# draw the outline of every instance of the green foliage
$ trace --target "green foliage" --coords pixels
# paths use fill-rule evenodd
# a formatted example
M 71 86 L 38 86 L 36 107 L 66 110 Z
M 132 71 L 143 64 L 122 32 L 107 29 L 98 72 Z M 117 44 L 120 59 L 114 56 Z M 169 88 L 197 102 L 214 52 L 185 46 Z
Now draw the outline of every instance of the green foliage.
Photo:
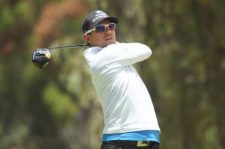
M 46 104 L 55 117 L 60 121 L 66 118 L 66 117 L 70 117 L 73 116 L 76 110 L 76 106 L 74 102 L 72 100 L 70 96 L 66 94 L 59 90 L 56 85 L 52 84 L 48 84 L 44 90 L 43 96 L 44 104 Z
M 27 1 L 23 1 L 19 3 L 18 2 L 18 6 L 17 4 L 14 10 L 14 15 L 15 13 L 14 17 L 18 19 L 19 21 L 24 22 L 22 21 L 27 21 L 31 22 L 33 17 L 32 14 L 34 14 L 30 12 L 32 12 L 32 8 L 30 4 L 30 3 L 27 2 Z
M 1 20 L 3 20 L 5 21 L 2 21 L 0 27 L 1 27 L 1 31 L 2 30 L 12 27 L 14 22 L 14 17 L 10 9 L 12 8 L 10 8 L 6 6 L 7 7 L 4 7 L 1 11 L 1 15 L 0 16 Z
M 141 42 L 150 46 L 153 52 L 150 59 L 136 65 L 150 92 L 155 105 L 161 128 L 161 148 L 176 149 L 202 148 L 207 149 L 215 148 L 220 149 L 225 145 L 225 134 L 224 130 L 225 120 L 223 116 L 224 111 L 225 83 L 225 33 L 224 29 L 225 5 L 223 0 L 211 1 L 207 0 L 193 1 L 186 0 L 182 1 L 177 0 L 173 1 L 133 0 L 116 1 L 112 0 L 105 1 L 97 0 L 81 1 L 77 0 L 27 1 L 23 0 L 11 1 L 2 0 L 0 4 L 0 133 L 0 148 L 9 149 L 15 148 L 20 149 L 24 148 L 37 149 L 41 148 L 56 149 L 66 148 L 70 149 L 91 148 L 99 148 L 102 128 L 103 124 L 101 110 L 92 85 L 87 66 L 82 55 L 83 49 L 69 50 L 52 53 L 53 58 L 49 66 L 43 70 L 36 69 L 31 62 L 32 49 L 39 47 L 48 47 L 58 45 L 71 45 L 83 42 L 81 26 L 84 15 L 91 9 L 102 9 L 110 14 L 120 17 L 117 32 L 118 40 L 122 42 Z

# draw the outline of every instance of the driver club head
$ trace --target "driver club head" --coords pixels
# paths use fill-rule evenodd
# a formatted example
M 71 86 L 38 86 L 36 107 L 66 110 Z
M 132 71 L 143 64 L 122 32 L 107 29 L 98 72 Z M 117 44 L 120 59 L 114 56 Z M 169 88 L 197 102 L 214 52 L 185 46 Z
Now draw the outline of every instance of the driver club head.
M 50 61 L 51 57 L 51 52 L 55 52 L 53 50 L 61 49 L 70 48 L 74 48 L 89 47 L 90 45 L 86 43 L 87 44 L 82 44 L 67 46 L 49 47 L 51 48 L 38 48 L 33 51 L 32 56 L 32 61 L 36 67 L 40 68 L 41 69 L 42 69 L 48 65 Z
M 45 48 L 38 48 L 34 50 L 32 56 L 32 61 L 35 66 L 41 69 L 42 69 L 48 65 L 50 61 L 51 55 L 51 53 L 49 49 Z

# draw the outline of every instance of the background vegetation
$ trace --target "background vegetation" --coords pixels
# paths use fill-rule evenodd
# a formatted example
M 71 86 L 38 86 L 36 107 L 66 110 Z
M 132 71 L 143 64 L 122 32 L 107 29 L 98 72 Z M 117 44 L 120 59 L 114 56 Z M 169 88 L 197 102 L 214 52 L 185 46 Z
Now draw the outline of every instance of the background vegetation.
M 31 54 L 34 49 L 40 47 L 47 47 L 59 45 L 71 45 L 83 42 L 81 28 L 83 18 L 90 10 L 101 9 L 112 15 L 118 16 L 120 21 L 117 32 L 118 40 L 122 42 L 140 42 L 149 45 L 153 52 L 152 57 L 146 61 L 136 65 L 150 92 L 155 105 L 161 129 L 161 149 L 222 149 L 225 145 L 225 120 L 224 116 L 225 98 L 225 4 L 225 0 L 125 0 L 121 1 L 109 0 L 105 1 L 97 0 L 37 0 L 0 0 L 0 149 L 98 149 L 101 141 L 102 121 L 102 112 L 96 97 L 82 53 L 84 49 L 72 49 L 54 53 L 51 64 L 44 70 L 36 69 L 31 62 Z

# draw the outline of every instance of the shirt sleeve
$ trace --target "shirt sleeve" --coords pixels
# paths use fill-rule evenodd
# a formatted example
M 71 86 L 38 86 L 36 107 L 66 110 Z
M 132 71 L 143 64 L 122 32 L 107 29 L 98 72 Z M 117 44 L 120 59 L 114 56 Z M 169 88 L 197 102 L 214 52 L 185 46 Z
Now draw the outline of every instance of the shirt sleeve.
M 151 49 L 147 46 L 143 44 L 139 43 L 116 43 L 118 44 L 113 44 L 104 48 L 103 49 L 99 54 L 96 62 L 99 64 L 104 65 L 110 65 L 125 66 L 134 64 L 144 60 L 148 58 L 152 53 Z

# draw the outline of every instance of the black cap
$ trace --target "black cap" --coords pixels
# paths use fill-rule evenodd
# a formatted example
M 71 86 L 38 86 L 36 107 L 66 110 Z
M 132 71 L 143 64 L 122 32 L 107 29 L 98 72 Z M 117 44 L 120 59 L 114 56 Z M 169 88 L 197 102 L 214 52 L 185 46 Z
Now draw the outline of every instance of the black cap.
M 83 24 L 82 25 L 82 31 L 85 32 L 89 30 L 97 25 L 102 21 L 106 19 L 107 19 L 112 22 L 117 24 L 118 23 L 118 19 L 115 17 L 110 16 L 104 12 L 100 10 L 96 10 L 91 12 L 85 17 Z

